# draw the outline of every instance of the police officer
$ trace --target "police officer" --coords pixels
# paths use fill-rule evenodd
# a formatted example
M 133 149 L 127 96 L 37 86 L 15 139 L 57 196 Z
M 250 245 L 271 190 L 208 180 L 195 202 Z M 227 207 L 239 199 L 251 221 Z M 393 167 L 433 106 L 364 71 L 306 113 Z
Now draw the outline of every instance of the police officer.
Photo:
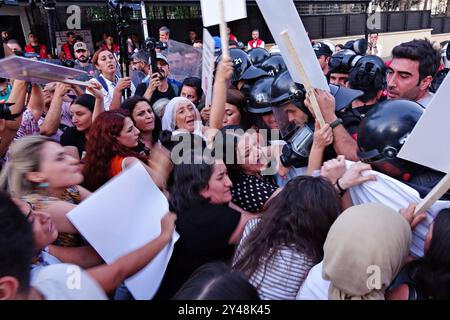
M 358 155 L 362 161 L 371 164 L 373 168 L 405 183 L 417 190 L 420 194 L 422 198 L 439 182 L 444 175 L 427 167 L 422 166 L 399 158 L 397 156 L 417 122 L 423 113 L 424 109 L 417 102 L 401 99 L 396 100 L 388 100 L 380 103 L 370 111 L 367 114 L 359 126 L 357 140 L 359 150 Z M 444 197 L 450 200 L 450 194 L 448 193 Z
M 305 98 L 306 92 L 303 86 L 294 82 L 287 70 L 277 76 L 273 82 L 271 89 L 271 102 L 275 118 L 277 122 L 281 135 L 284 140 L 288 141 L 287 148 L 283 153 L 285 157 L 282 161 L 286 167 L 290 163 L 295 166 L 306 163 L 303 158 L 307 157 L 309 153 L 308 149 L 312 143 L 312 134 L 314 119 L 309 103 Z M 361 91 L 330 85 L 330 93 L 323 91 L 317 91 L 318 102 L 321 109 L 327 111 L 325 114 L 322 110 L 325 121 L 330 124 L 335 138 L 333 144 L 336 153 L 343 154 L 349 159 L 357 159 L 356 153 L 357 149 L 356 143 L 348 134 L 342 124 L 342 120 L 336 116 L 335 109 L 341 109 L 350 104 L 356 98 L 363 94 Z
M 435 93 L 438 89 L 448 73 L 450 69 L 450 47 L 447 42 L 441 51 L 442 61 L 444 68 L 438 71 L 436 75 L 433 79 L 430 89 L 430 92 Z
M 329 80 L 329 83 L 336 85 L 348 87 L 348 75 L 351 70 L 362 56 L 358 55 L 353 51 L 349 49 L 345 49 L 336 53 L 331 56 L 328 64 L 329 70 L 328 76 Z
M 339 117 L 344 121 L 344 125 L 349 133 L 355 137 L 358 126 L 361 120 L 365 115 L 382 97 L 383 90 L 385 86 L 385 80 L 386 68 L 382 59 L 373 55 L 367 55 L 358 60 L 356 64 L 349 73 L 348 82 L 350 88 L 360 90 L 364 92 L 364 94 L 353 101 L 352 104 L 339 113 Z

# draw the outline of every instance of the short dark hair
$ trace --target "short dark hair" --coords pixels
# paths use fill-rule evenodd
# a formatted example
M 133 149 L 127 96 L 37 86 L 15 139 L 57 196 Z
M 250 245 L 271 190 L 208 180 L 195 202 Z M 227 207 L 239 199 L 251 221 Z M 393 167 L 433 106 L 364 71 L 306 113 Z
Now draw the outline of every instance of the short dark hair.
M 0 277 L 11 276 L 18 280 L 19 284 L 19 292 L 24 294 L 28 293 L 30 286 L 30 267 L 34 252 L 34 244 L 32 227 L 25 216 L 6 193 L 0 191 Z
M 203 91 L 201 87 L 201 79 L 197 77 L 188 77 L 183 80 L 182 87 L 185 86 L 187 86 L 195 88 L 197 95 L 199 99 L 202 97 L 203 93 Z
M 75 36 L 75 33 L 71 31 L 67 32 L 66 36 L 68 37 L 72 35 Z
M 376 31 L 372 31 L 368 34 L 370 35 L 375 34 L 375 35 L 379 35 L 380 34 Z
M 210 179 L 214 170 L 214 164 L 210 164 L 205 161 L 202 150 L 199 151 L 193 151 L 192 157 L 193 161 L 190 163 L 182 163 L 174 166 L 173 175 L 173 183 L 170 188 L 170 203 L 174 211 L 180 214 L 197 205 L 203 204 L 208 202 L 208 199 L 204 198 L 200 193 L 207 188 Z M 202 157 L 201 161 L 198 161 L 198 157 Z
M 408 42 L 402 43 L 393 48 L 392 53 L 392 59 L 396 58 L 400 59 L 403 58 L 408 59 L 419 62 L 419 82 L 428 76 L 434 77 L 438 70 L 440 64 L 441 58 L 440 52 L 433 48 L 432 43 L 427 39 L 415 39 Z
M 203 265 L 197 269 L 175 295 L 171 300 L 260 300 L 258 293 L 255 287 L 251 285 L 244 274 L 238 271 L 233 270 L 223 262 L 211 262 Z

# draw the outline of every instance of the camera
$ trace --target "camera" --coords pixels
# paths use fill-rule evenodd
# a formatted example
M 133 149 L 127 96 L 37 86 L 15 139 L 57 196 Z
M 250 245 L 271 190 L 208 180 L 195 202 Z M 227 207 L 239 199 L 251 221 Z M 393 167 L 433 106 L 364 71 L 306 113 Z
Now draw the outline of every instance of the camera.
M 21 113 L 15 114 L 11 114 L 10 106 L 15 104 L 13 103 L 0 103 L 0 119 L 9 120 L 13 120 L 20 116 Z
M 292 166 L 297 167 L 302 167 L 307 165 L 310 151 L 313 141 L 313 130 L 306 124 L 301 128 L 299 128 L 288 140 L 287 138 L 287 143 L 283 146 L 282 153 L 280 157 L 280 160 L 283 166 L 288 167 Z
M 156 38 L 149 37 L 145 39 L 144 47 L 150 56 L 150 60 L 152 69 L 152 72 L 157 72 L 161 75 L 161 72 L 156 63 L 156 49 L 163 50 L 167 49 L 168 48 L 167 43 L 154 39 Z

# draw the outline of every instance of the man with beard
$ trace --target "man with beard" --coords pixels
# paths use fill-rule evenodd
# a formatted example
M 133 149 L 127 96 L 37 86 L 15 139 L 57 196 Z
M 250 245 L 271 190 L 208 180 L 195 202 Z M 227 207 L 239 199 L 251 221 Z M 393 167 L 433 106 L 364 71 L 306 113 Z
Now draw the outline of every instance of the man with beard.
M 87 46 L 84 42 L 78 42 L 74 44 L 74 48 L 76 61 L 75 62 L 74 69 L 85 71 L 89 74 L 83 75 L 77 78 L 77 80 L 83 81 L 87 81 L 95 76 L 95 69 L 92 63 L 88 62 L 90 61 L 90 52 Z
M 151 106 L 158 100 L 162 98 L 172 99 L 178 95 L 179 89 L 175 84 L 169 83 L 168 78 L 169 74 L 170 74 L 168 61 L 166 57 L 160 53 L 157 53 L 156 59 L 157 69 L 152 74 L 150 78 L 146 82 L 141 84 L 137 87 L 135 95 L 142 96 L 149 100 Z

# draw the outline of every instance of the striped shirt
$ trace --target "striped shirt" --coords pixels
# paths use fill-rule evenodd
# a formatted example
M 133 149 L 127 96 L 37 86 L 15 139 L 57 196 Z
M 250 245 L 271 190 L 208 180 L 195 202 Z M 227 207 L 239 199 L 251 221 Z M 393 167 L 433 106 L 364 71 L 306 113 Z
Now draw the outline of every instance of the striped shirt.
M 259 295 L 262 300 L 294 300 L 296 297 L 309 271 L 315 264 L 312 260 L 302 254 L 292 245 L 287 245 L 279 249 L 269 262 L 266 257 L 261 257 L 257 269 L 250 277 L 249 282 L 256 287 Z M 247 224 L 244 231 L 243 237 L 238 247 L 234 258 L 233 265 L 236 263 L 237 259 L 241 257 L 245 251 L 243 244 L 249 235 L 256 227 L 261 219 L 251 219 Z

